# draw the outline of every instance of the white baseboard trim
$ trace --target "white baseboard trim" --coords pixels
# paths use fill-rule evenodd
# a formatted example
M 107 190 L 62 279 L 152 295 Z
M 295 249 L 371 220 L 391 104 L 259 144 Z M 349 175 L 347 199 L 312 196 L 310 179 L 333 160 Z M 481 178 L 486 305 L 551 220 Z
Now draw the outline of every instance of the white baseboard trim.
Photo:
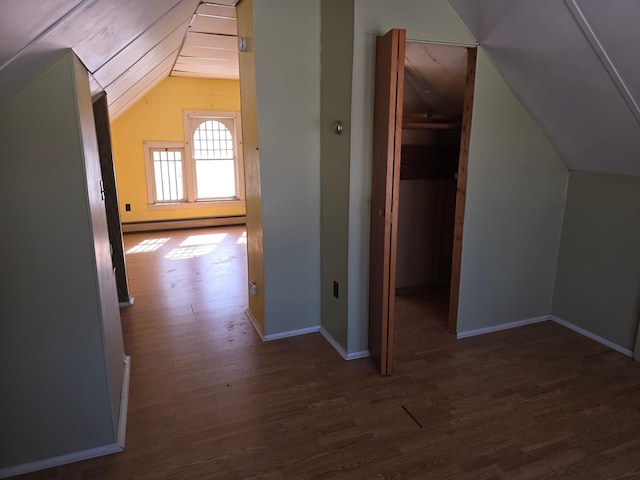
M 41 460 L 10 467 L 0 468 L 0 478 L 4 479 L 10 477 L 37 471 L 88 459 L 121 452 L 124 450 L 117 442 L 99 447 Z
M 325 339 L 340 355 L 344 360 L 353 360 L 370 356 L 370 354 L 368 350 L 361 351 L 357 352 L 347 353 L 344 349 L 333 337 L 324 327 L 320 327 L 319 331 Z
M 130 356 L 123 355 L 123 376 L 118 423 L 117 443 L 110 444 L 94 448 L 50 458 L 27 463 L 10 467 L 0 468 L 0 479 L 2 479 L 50 468 L 106 455 L 117 453 L 124 451 L 126 435 L 126 427 L 128 408 L 130 377 Z
M 369 357 L 371 355 L 370 354 L 369 350 L 363 350 L 363 351 L 348 353 L 346 359 L 347 361 L 352 360 Z
M 129 307 L 133 306 L 135 302 L 135 298 L 133 297 L 129 297 L 129 300 L 124 302 L 119 302 L 119 307 Z
M 551 320 L 551 315 L 546 315 L 544 316 L 536 317 L 507 323 L 484 328 L 466 331 L 457 333 L 456 338 L 461 339 L 470 337 L 499 331 L 547 321 Z
M 591 332 L 559 318 L 555 316 L 551 315 L 550 319 L 554 322 L 578 333 L 599 343 L 608 347 L 625 355 L 633 358 L 634 355 L 632 351 L 603 338 L 598 335 Z
M 320 328 L 318 325 L 313 327 L 311 327 L 289 331 L 281 332 L 273 334 L 268 334 L 263 336 L 263 341 L 270 341 L 296 336 L 302 335 L 319 332 Z
M 503 324 L 484 328 L 457 333 L 457 339 L 461 339 L 512 328 L 548 321 L 552 321 L 582 335 L 623 354 L 630 357 L 634 357 L 633 351 L 605 339 L 591 332 L 559 318 L 553 315 L 547 315 Z
M 301 329 L 270 334 L 265 335 L 262 328 L 253 314 L 249 309 L 245 309 L 245 314 L 251 323 L 263 342 L 271 341 L 290 337 L 295 336 L 318 332 L 320 328 L 319 326 L 312 327 Z
M 244 225 L 246 222 L 246 216 L 234 216 L 232 217 L 221 217 L 177 220 L 155 221 L 128 223 L 122 223 L 122 229 L 123 233 L 141 232 L 148 231 L 156 231 L 174 229 L 196 228 L 203 227 L 219 226 L 238 225 Z
M 131 360 L 130 356 L 123 355 L 123 378 L 122 383 L 120 403 L 118 424 L 117 441 L 124 451 L 125 446 L 128 406 L 129 395 L 130 375 L 130 364 Z
M 129 409 L 129 383 L 131 376 L 131 358 L 127 355 L 122 355 L 123 364 L 122 387 L 120 394 L 120 412 L 118 418 L 118 424 L 117 443 L 111 444 L 58 456 L 19 465 L 12 467 L 0 468 L 0 478 L 7 478 L 58 466 L 102 456 L 124 451 L 125 440 L 127 435 L 127 413 Z
M 346 360 L 348 355 L 346 351 L 342 347 L 324 327 L 320 327 L 320 332 L 327 342 L 339 353 L 342 358 Z
M 264 341 L 264 333 L 261 326 L 260 326 L 252 312 L 247 308 L 245 311 L 245 314 L 251 323 L 258 334 L 262 341 Z

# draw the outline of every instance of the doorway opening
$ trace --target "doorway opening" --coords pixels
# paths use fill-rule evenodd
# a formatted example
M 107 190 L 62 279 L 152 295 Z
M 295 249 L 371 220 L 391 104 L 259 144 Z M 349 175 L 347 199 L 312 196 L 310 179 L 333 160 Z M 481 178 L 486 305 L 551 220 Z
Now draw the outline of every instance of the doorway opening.
M 124 326 L 128 320 L 152 314 L 167 327 L 171 326 L 174 312 L 179 322 L 204 322 L 208 314 L 212 325 L 218 318 L 237 315 L 244 323 L 248 300 L 248 285 L 247 235 L 244 216 L 218 217 L 193 217 L 174 220 L 163 220 L 125 224 L 121 223 L 106 94 L 94 98 L 94 113 L 101 165 L 103 196 L 105 203 L 113 268 L 121 308 L 121 317 Z M 158 162 L 162 171 L 167 171 L 177 177 L 175 161 L 167 168 L 170 159 L 166 155 L 147 167 L 155 168 Z M 227 151 L 219 155 L 215 162 L 235 163 L 228 146 L 232 142 L 226 140 Z M 227 184 L 216 184 L 229 188 L 228 183 L 243 184 L 232 174 L 222 176 Z M 208 183 L 197 184 L 199 193 L 209 187 Z M 242 162 L 238 162 L 237 176 L 243 176 Z M 241 158 L 241 152 L 236 150 L 236 156 Z M 224 115 L 237 116 L 232 112 Z
M 449 306 L 451 286 L 458 173 L 468 57 L 468 51 L 466 47 L 407 41 L 405 53 L 400 171 L 395 290 L 397 297 L 397 322 L 409 321 L 408 316 L 417 316 L 429 321 L 433 328 L 449 329 Z
M 369 352 L 382 376 L 392 372 L 396 298 L 426 297 L 430 312 L 416 311 L 412 315 L 438 315 L 443 332 L 456 333 L 467 166 L 475 74 L 476 48 L 418 42 L 406 43 L 406 30 L 394 29 L 377 39 L 372 180 L 369 299 Z

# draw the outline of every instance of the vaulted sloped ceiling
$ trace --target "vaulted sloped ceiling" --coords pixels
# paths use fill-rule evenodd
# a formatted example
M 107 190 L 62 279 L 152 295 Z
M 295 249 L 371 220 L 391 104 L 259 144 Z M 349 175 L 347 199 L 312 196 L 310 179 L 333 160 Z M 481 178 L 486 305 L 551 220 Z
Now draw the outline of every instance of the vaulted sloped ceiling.
M 163 0 L 143 1 L 121 0 L 3 0 L 0 4 L 0 102 L 12 95 L 39 72 L 52 52 L 71 47 L 90 72 L 92 93 L 106 91 L 112 119 L 116 117 L 173 71 L 178 75 L 226 78 L 234 78 L 234 54 L 237 58 L 234 5 L 238 0 L 218 0 L 212 3 L 195 0 Z M 197 56 L 187 51 L 188 46 Z
M 237 0 L 216 0 L 227 5 L 204 2 L 199 5 L 192 20 L 179 55 L 172 71 L 172 76 L 178 76 L 214 78 L 226 78 L 237 79 L 239 75 L 237 36 L 236 10 L 233 6 Z
M 636 0 L 449 0 L 450 4 L 501 72 L 515 94 L 538 121 L 570 169 L 604 173 L 640 175 L 640 67 L 637 51 L 640 40 L 640 29 L 637 24 L 640 17 L 640 2 Z

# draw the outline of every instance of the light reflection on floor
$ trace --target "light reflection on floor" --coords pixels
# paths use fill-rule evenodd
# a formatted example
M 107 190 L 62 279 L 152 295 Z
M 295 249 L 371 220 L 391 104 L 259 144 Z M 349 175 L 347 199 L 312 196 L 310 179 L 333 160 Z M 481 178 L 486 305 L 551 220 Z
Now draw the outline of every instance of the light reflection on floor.
M 227 237 L 227 233 L 216 233 L 214 234 L 205 234 L 191 235 L 184 240 L 179 246 L 209 245 L 215 245 L 220 243 Z
M 242 312 L 248 303 L 247 254 L 246 242 L 242 241 L 246 236 L 246 229 L 242 226 L 231 226 L 169 231 L 128 233 L 124 237 L 127 254 L 127 263 L 131 294 L 136 298 L 136 310 L 155 310 L 159 308 L 172 309 L 172 314 L 182 312 L 191 317 L 192 313 L 238 305 Z M 172 317 L 170 322 L 179 322 L 179 317 Z
M 206 255 L 214 251 L 218 244 L 219 244 L 227 237 L 227 233 L 217 233 L 213 234 L 205 234 L 191 235 L 184 240 L 180 245 L 180 247 L 172 249 L 165 257 L 166 259 L 175 260 L 180 260 L 189 259 Z
M 180 260 L 189 259 L 206 255 L 214 251 L 217 245 L 199 245 L 201 246 L 182 247 L 171 250 L 164 258 L 171 260 Z
M 169 238 L 150 238 L 142 241 L 135 246 L 126 251 L 127 254 L 142 253 L 146 253 L 153 252 L 157 250 L 168 241 L 171 239 Z
M 211 234 L 202 234 L 190 235 L 182 242 L 178 248 L 174 248 L 167 253 L 164 258 L 171 260 L 179 260 L 190 259 L 206 255 L 214 251 L 217 246 L 225 240 L 227 233 L 215 233 Z M 126 254 L 145 253 L 155 252 L 168 242 L 171 238 L 146 238 L 133 247 L 127 250 Z M 246 244 L 246 231 L 244 230 L 235 243 L 239 245 Z
M 149 335 L 162 340 L 153 347 L 174 367 L 182 362 L 200 362 L 200 368 L 209 364 L 213 355 L 232 354 L 244 359 L 245 348 L 251 348 L 261 340 L 245 313 L 249 299 L 248 286 L 247 245 L 237 241 L 247 234 L 244 225 L 152 232 L 127 233 L 123 238 L 127 249 L 149 244 L 149 239 L 171 237 L 160 248 L 145 254 L 127 255 L 127 262 L 130 291 L 135 300 L 133 307 L 120 310 L 124 324 L 129 328 L 126 342 L 128 351 L 135 355 L 139 342 L 149 342 Z M 138 331 L 140 322 L 145 322 L 149 326 Z M 252 359 L 242 363 L 250 366 Z

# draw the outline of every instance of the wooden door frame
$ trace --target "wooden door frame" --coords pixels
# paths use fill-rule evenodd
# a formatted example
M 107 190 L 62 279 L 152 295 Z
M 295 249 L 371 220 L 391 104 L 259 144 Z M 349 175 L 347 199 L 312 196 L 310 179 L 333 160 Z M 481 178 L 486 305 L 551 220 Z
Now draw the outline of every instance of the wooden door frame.
M 121 306 L 129 306 L 133 304 L 129 288 L 119 207 L 113 157 L 107 97 L 106 93 L 101 92 L 92 99 L 95 125 L 98 143 L 107 223 L 112 252 L 111 254 L 115 275 L 118 299 Z
M 399 192 L 399 180 L 401 139 L 402 133 L 402 105 L 406 35 L 406 30 L 392 29 L 383 36 L 378 37 L 376 41 L 376 50 L 373 143 L 373 152 L 371 194 L 369 272 L 369 351 L 374 363 L 382 375 L 390 375 L 392 368 L 393 336 L 393 323 L 394 317 L 397 233 L 397 216 Z
M 369 348 L 373 359 L 383 376 L 391 373 L 393 346 L 393 321 L 395 294 L 393 290 L 395 283 L 397 239 L 392 234 L 397 232 L 398 200 L 398 193 L 400 173 L 399 161 L 396 168 L 391 168 L 392 180 L 396 188 L 388 189 L 387 195 L 392 195 L 386 200 L 387 206 L 376 213 L 377 206 L 371 204 L 371 240 L 369 285 Z M 457 334 L 457 324 L 463 237 L 468 165 L 477 55 L 477 47 L 458 45 L 467 50 L 467 63 L 457 178 L 451 274 L 447 326 L 450 333 Z M 376 313 L 373 309 L 372 296 L 379 294 L 372 267 L 378 259 L 373 255 L 374 229 L 375 214 L 385 217 L 389 214 L 387 208 L 392 205 L 391 213 L 394 218 L 389 227 L 389 252 L 385 253 L 383 263 L 388 266 L 389 276 L 382 290 L 387 292 L 386 298 L 382 297 L 382 319 L 377 318 Z M 402 110 L 400 106 L 400 117 L 389 123 L 389 136 L 397 126 L 398 120 L 402 122 Z M 373 335 L 377 329 L 375 322 L 381 322 L 382 338 Z M 402 95 L 402 82 L 397 82 L 396 87 L 396 95 Z M 376 168 L 373 168 L 374 177 L 372 185 L 372 199 L 373 201 Z M 400 145 L 394 145 L 398 158 Z M 376 342 L 382 343 L 382 349 L 377 356 L 379 347 Z M 407 42 L 403 29 L 402 42 Z M 376 77 L 379 69 L 376 65 Z M 392 155 L 390 150 L 386 155 Z M 374 144 L 376 138 L 374 133 Z
M 461 270 L 463 235 L 467 182 L 467 176 L 474 94 L 477 56 L 477 47 L 467 47 L 467 66 L 462 123 L 461 129 L 460 150 L 457 177 L 457 187 L 456 196 L 451 276 L 449 299 L 448 326 L 449 333 L 456 334 L 457 330 L 458 308 Z

